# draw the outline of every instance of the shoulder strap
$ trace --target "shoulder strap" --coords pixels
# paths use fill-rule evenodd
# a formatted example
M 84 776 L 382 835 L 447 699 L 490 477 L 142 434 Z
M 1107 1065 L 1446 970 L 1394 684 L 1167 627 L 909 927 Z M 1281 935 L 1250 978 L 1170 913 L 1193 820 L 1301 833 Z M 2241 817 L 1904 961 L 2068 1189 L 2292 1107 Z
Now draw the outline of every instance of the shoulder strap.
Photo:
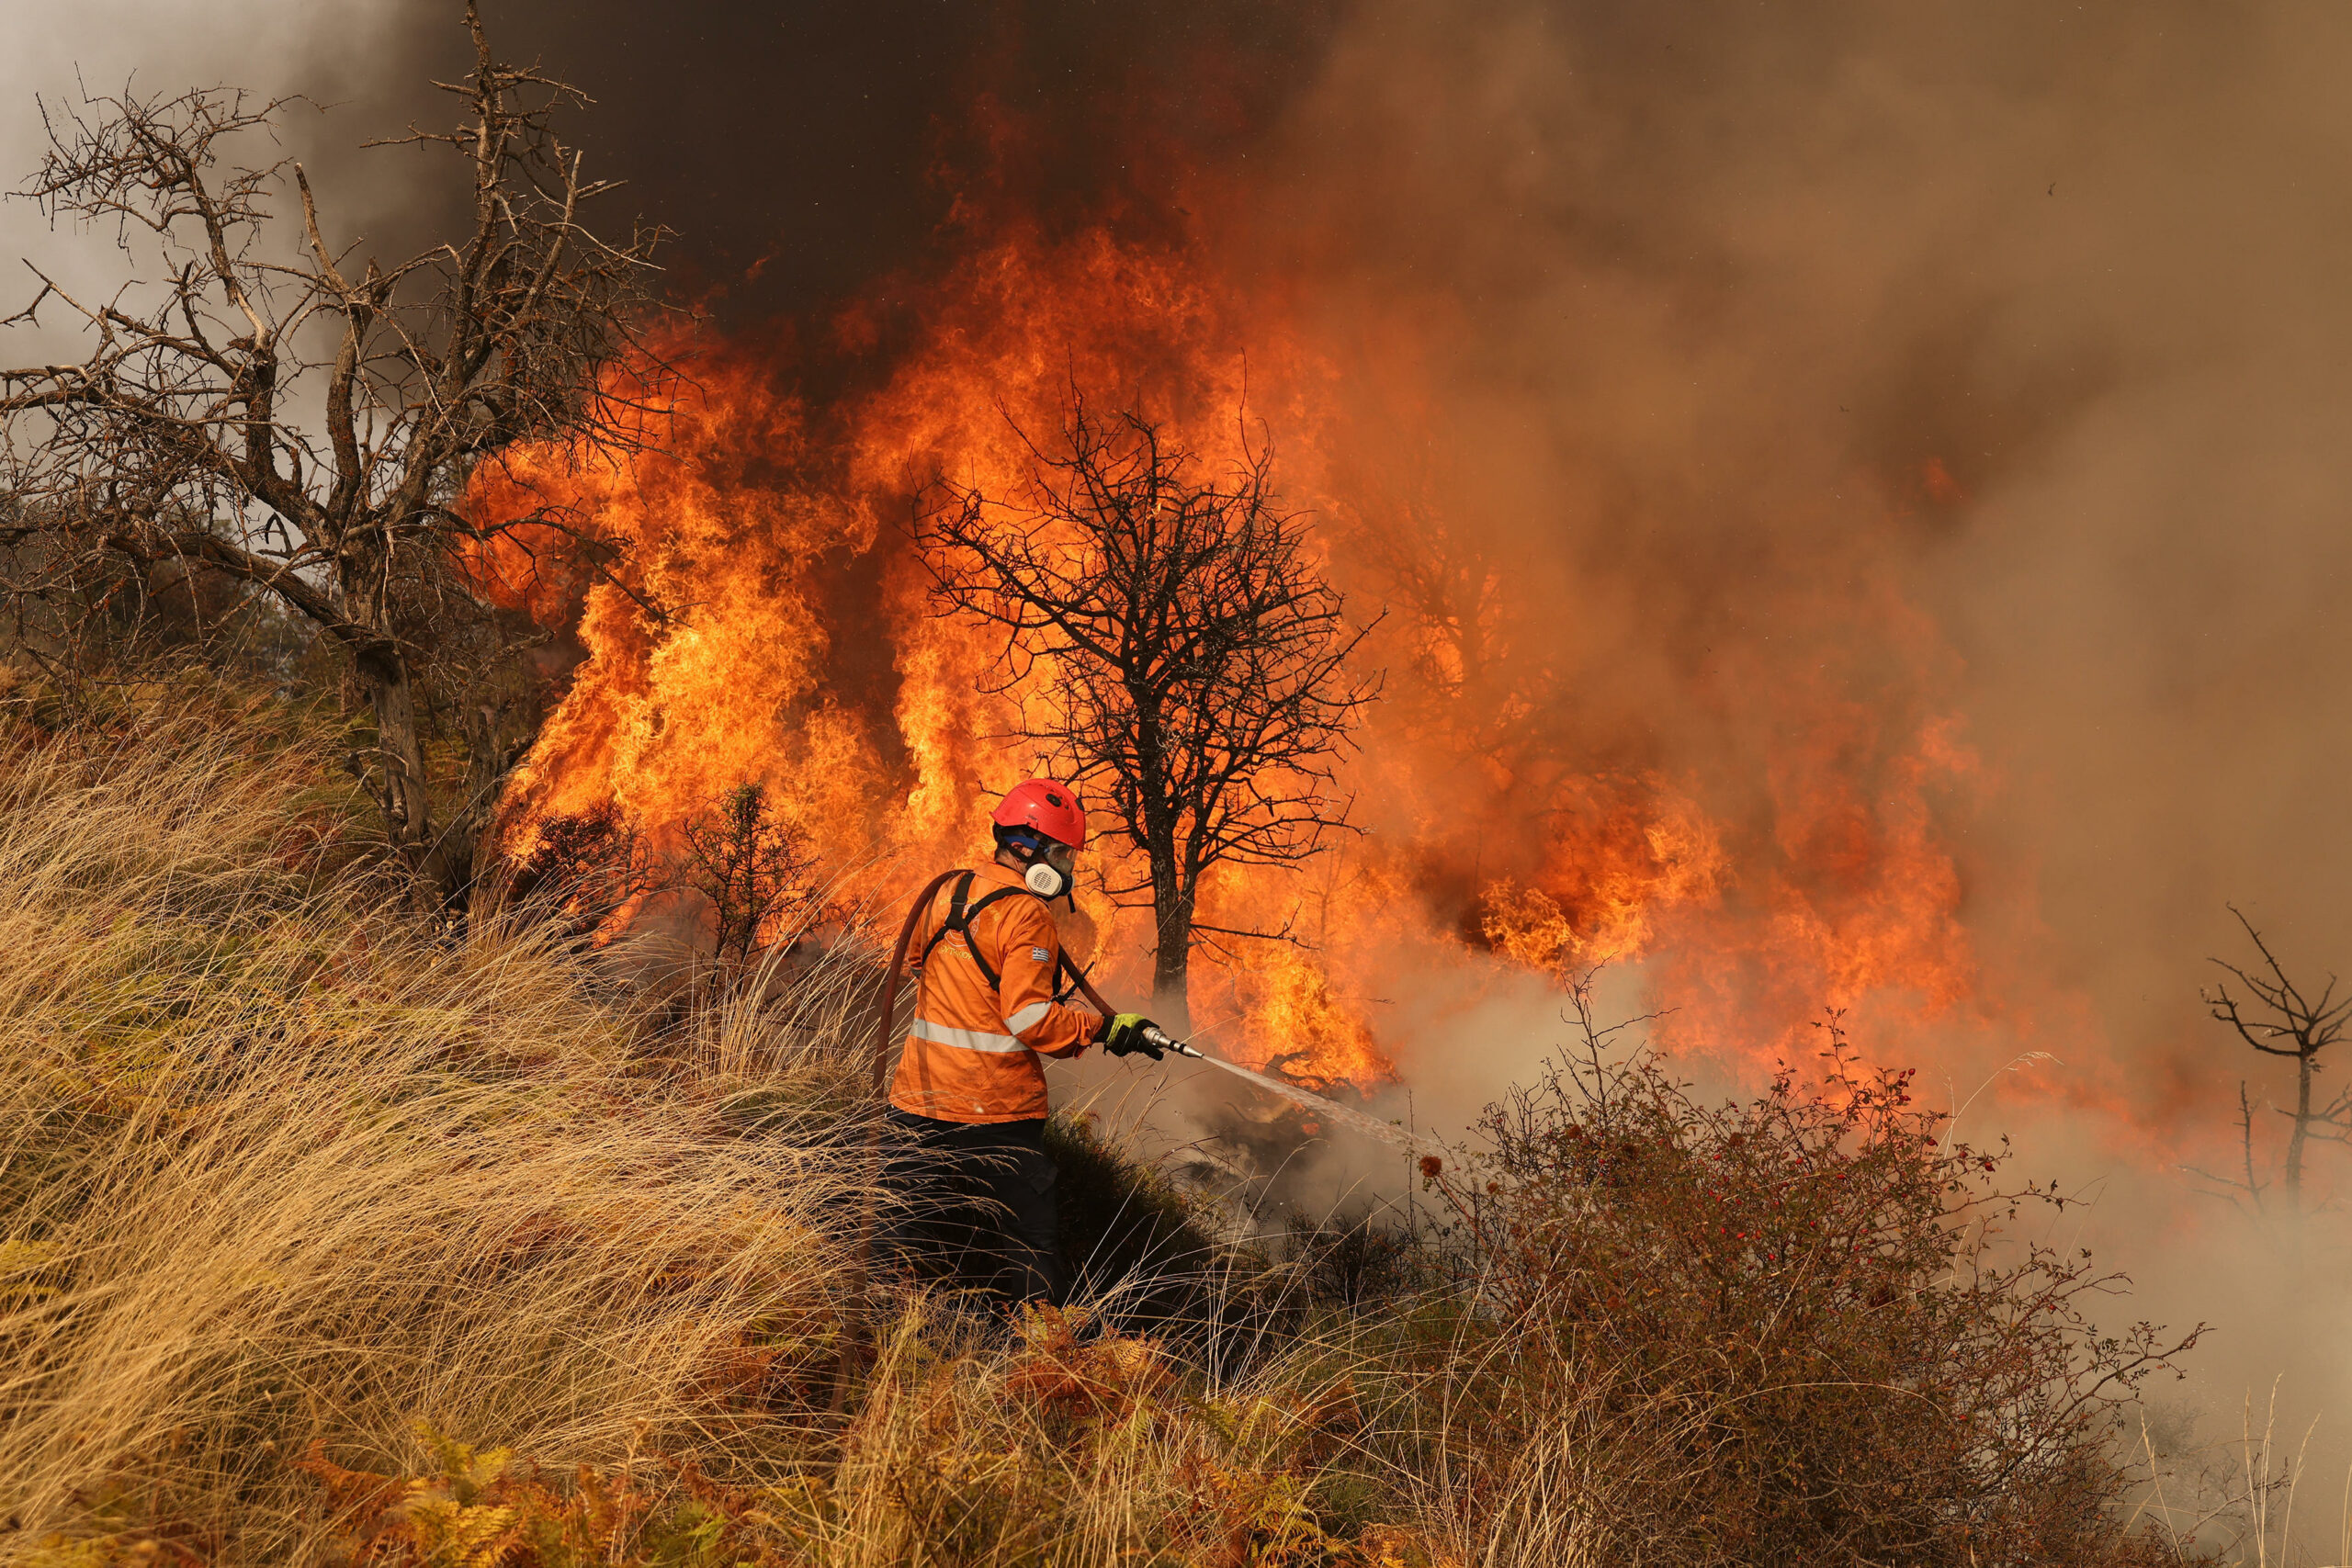
M 979 899 L 967 902 L 975 874 L 967 870 L 955 883 L 946 917 L 926 943 L 916 967 L 927 961 L 931 953 L 950 931 L 965 935 L 967 949 L 992 991 L 1001 991 L 1001 982 L 999 973 L 990 965 L 970 935 L 969 921 L 985 908 L 1005 898 L 1017 897 L 1038 897 L 1036 894 L 1024 886 L 1000 887 L 982 896 Z
M 1091 965 L 1082 968 L 1074 964 L 1067 953 L 1057 949 L 1056 981 L 1068 981 L 1057 988 L 1053 998 L 1057 1003 L 1066 1003 L 1087 984 L 1088 971 Z
M 912 967 L 920 971 L 927 962 L 932 953 L 949 931 L 963 931 L 967 919 L 966 903 L 975 874 L 967 870 L 961 873 L 953 885 L 948 914 L 930 936 Z
M 966 946 L 993 992 L 1001 990 L 1001 977 L 982 954 L 978 943 L 970 936 L 969 924 L 972 918 L 992 904 L 1012 897 L 1039 897 L 1025 887 L 1003 887 L 989 892 L 970 905 L 964 912 Z

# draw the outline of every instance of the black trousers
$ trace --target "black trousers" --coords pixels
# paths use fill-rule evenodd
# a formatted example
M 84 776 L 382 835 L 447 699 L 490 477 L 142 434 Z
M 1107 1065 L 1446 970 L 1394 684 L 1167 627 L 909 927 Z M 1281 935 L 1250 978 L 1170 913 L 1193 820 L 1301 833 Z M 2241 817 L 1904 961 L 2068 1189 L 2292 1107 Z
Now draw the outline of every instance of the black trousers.
M 1043 1146 L 1043 1119 L 992 1124 L 966 1124 L 919 1117 L 893 1108 L 886 1114 L 899 1141 L 884 1166 L 884 1180 L 899 1201 L 880 1232 L 885 1256 L 913 1275 L 956 1287 L 982 1291 L 1008 1305 L 1042 1300 L 1059 1306 L 1067 1298 L 1068 1281 L 1060 1247 L 1056 1165 Z

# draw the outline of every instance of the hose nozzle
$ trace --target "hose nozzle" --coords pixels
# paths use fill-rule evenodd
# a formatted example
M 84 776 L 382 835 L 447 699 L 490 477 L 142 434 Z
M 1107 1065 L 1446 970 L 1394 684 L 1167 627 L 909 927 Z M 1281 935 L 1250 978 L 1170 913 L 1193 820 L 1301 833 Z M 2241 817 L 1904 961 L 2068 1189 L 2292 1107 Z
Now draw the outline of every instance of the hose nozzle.
M 1204 1054 L 1183 1042 L 1175 1039 L 1155 1025 L 1145 1030 L 1145 1038 L 1156 1048 L 1180 1055 L 1200 1059 L 1206 1059 Z

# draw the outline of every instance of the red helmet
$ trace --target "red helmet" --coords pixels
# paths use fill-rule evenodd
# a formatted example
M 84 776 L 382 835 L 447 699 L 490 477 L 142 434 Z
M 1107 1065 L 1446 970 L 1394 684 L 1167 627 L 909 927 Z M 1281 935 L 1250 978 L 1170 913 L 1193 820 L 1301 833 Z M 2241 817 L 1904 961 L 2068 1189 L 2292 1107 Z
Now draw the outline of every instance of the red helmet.
M 1004 795 L 991 817 L 998 828 L 1027 827 L 1073 849 L 1082 848 L 1086 835 L 1086 817 L 1074 793 L 1066 785 L 1049 779 L 1032 779 L 1015 786 Z

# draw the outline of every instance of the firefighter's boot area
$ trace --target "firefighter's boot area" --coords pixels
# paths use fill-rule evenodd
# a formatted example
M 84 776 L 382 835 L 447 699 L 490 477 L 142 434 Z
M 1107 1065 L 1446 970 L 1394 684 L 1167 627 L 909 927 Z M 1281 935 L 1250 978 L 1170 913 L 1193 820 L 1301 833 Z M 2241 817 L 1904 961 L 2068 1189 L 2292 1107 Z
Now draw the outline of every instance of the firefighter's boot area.
M 981 1292 L 1003 1306 L 1036 1301 L 1063 1304 L 1068 1283 L 1060 1249 L 1055 1164 L 1043 1147 L 1043 1119 L 978 1124 L 952 1123 L 917 1117 L 894 1108 L 887 1115 L 899 1142 L 884 1167 L 884 1179 L 895 1201 L 881 1237 L 884 1255 L 897 1269 L 917 1279 L 956 1289 Z

